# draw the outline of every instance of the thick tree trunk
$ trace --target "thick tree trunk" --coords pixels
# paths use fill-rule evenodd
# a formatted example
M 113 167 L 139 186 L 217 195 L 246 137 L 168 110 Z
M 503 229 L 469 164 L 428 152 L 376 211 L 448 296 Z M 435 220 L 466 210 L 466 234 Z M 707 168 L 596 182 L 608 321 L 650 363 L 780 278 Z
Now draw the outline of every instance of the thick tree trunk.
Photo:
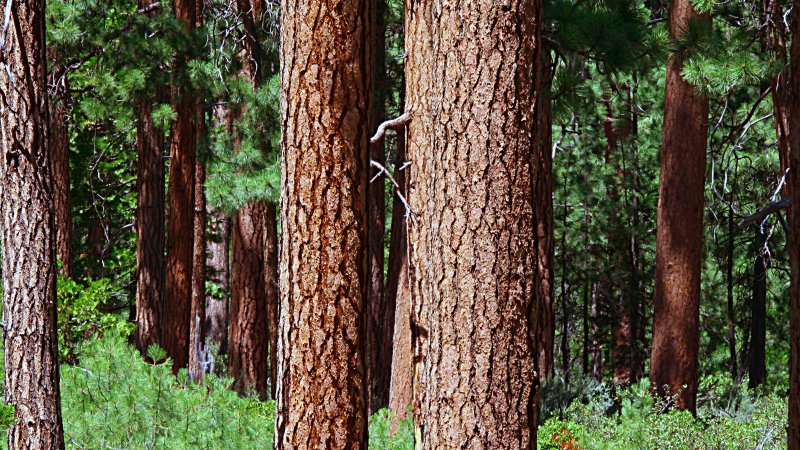
M 368 265 L 367 269 L 369 278 L 367 304 L 368 318 L 368 340 L 367 367 L 369 412 L 372 413 L 388 404 L 391 357 L 392 323 L 388 328 L 384 320 L 384 312 L 387 306 L 385 302 L 383 273 L 384 267 L 385 205 L 385 177 L 379 177 L 367 185 L 368 199 Z M 373 90 L 369 132 L 374 131 L 384 121 L 385 111 L 384 105 L 386 88 L 385 37 L 385 24 L 383 18 L 385 4 L 383 0 L 374 0 L 371 4 L 375 9 L 372 16 Z M 386 163 L 384 139 L 370 146 L 370 158 L 382 165 Z
M 204 339 L 205 309 L 206 294 L 205 290 L 206 274 L 206 217 L 205 178 L 205 162 L 198 158 L 195 168 L 194 233 L 192 276 L 192 287 L 189 336 L 190 340 L 190 348 L 188 366 L 188 377 L 195 381 L 202 381 L 207 369 L 207 357 L 208 353 Z M 197 108 L 197 138 L 199 143 L 204 137 L 204 114 L 201 108 Z
M 765 25 L 763 43 L 764 47 L 770 54 L 772 59 L 782 68 L 770 81 L 772 93 L 774 119 L 777 137 L 776 145 L 780 161 L 780 169 L 779 179 L 784 176 L 789 166 L 790 146 L 791 113 L 790 108 L 789 66 L 787 62 L 787 35 L 788 31 L 785 24 L 783 2 L 779 0 L 762 0 L 761 7 L 762 21 Z M 782 195 L 788 196 L 788 186 L 783 186 Z
M 161 342 L 161 314 L 162 310 L 165 278 L 165 199 L 164 136 L 155 128 L 152 118 L 152 100 L 148 98 L 141 98 L 138 103 L 137 141 L 137 247 L 136 286 L 136 321 L 137 325 L 136 342 L 140 351 L 145 355 L 149 346 Z M 138 7 L 143 8 L 151 5 L 154 0 L 140 0 Z
M 264 398 L 267 391 L 268 342 L 267 315 L 267 291 L 265 271 L 265 238 L 267 206 L 264 202 L 256 201 L 248 204 L 237 212 L 233 220 L 232 240 L 230 327 L 230 336 L 228 358 L 230 375 L 234 380 L 234 389 L 243 394 L 254 394 Z
M 72 219 L 70 187 L 69 144 L 68 123 L 69 117 L 67 104 L 68 100 L 68 89 L 65 76 L 65 85 L 56 87 L 55 98 L 51 98 L 50 105 L 49 142 L 51 147 L 56 232 L 57 254 L 61 266 L 59 271 L 62 275 L 72 278 L 73 272 Z
M 410 0 L 406 2 L 406 101 L 414 116 L 407 129 L 409 166 L 407 178 L 411 206 L 419 217 L 409 222 L 409 243 L 415 282 L 412 333 L 415 351 L 415 420 L 417 448 L 535 448 L 538 376 L 536 372 L 538 304 L 535 299 L 537 267 L 533 188 L 536 123 L 535 116 L 534 50 L 539 43 L 539 1 L 455 1 L 440 5 L 435 2 Z
M 281 256 L 280 276 L 281 296 L 277 399 L 276 448 L 365 448 L 367 437 L 366 333 L 367 271 L 367 182 L 369 162 L 369 119 L 372 51 L 370 47 L 371 9 L 367 0 L 344 0 L 334 4 L 309 0 L 283 0 L 281 8 L 282 161 Z
M 0 76 L 0 121 L 3 155 L 0 161 L 0 226 L 2 230 L 3 330 L 5 366 L 5 402 L 15 408 L 14 419 L 7 435 L 9 449 L 64 449 L 64 442 L 59 393 L 59 376 L 56 325 L 56 276 L 57 266 L 55 216 L 53 204 L 54 189 L 51 152 L 48 145 L 48 105 L 46 89 L 45 21 L 44 0 L 17 1 L 10 10 L 9 25 L 4 32 L 4 60 L 6 69 Z
M 681 76 L 683 61 L 679 55 L 672 55 L 669 59 L 667 71 L 657 226 L 657 236 L 654 315 L 650 378 L 656 393 L 662 397 L 665 393 L 664 386 L 668 386 L 670 394 L 678 393 L 678 408 L 695 411 L 698 368 L 700 278 L 703 231 L 704 181 L 705 177 L 708 100 L 702 97 Z M 694 11 L 689 0 L 677 0 L 670 3 L 670 35 L 676 39 L 684 33 L 692 20 L 709 20 Z
M 748 365 L 749 369 L 749 379 L 748 383 L 750 388 L 755 388 L 766 381 L 766 307 L 767 285 L 766 279 L 767 269 L 767 261 L 764 247 L 766 240 L 766 232 L 756 225 L 755 230 L 754 253 L 755 251 L 753 287 L 751 305 L 751 321 Z
M 389 409 L 394 413 L 397 420 L 405 420 L 409 415 L 409 408 L 413 401 L 413 378 L 411 318 L 411 284 L 407 261 L 407 242 L 406 209 L 396 192 L 393 197 L 389 260 L 386 296 L 387 315 L 384 323 L 394 322 L 393 335 L 389 403 Z M 398 132 L 394 177 L 399 186 L 398 191 L 406 197 L 405 170 L 397 170 L 406 163 L 405 130 Z
M 167 353 L 173 360 L 173 372 L 187 365 L 189 354 L 189 331 L 192 290 L 194 231 L 196 143 L 195 116 L 196 101 L 187 80 L 180 74 L 176 74 L 172 89 L 173 107 L 178 117 L 172 124 L 168 197 L 169 215 L 167 246 L 165 299 L 163 311 L 162 344 Z M 174 0 L 175 17 L 184 24 L 187 31 L 195 26 L 197 9 L 196 0 Z M 184 69 L 189 60 L 185 55 L 177 55 L 175 68 Z
M 538 343 L 538 364 L 539 378 L 543 381 L 553 373 L 553 353 L 555 333 L 554 291 L 553 198 L 552 159 L 552 119 L 550 91 L 552 73 L 550 51 L 546 46 L 539 46 L 536 51 L 536 81 L 538 88 L 538 100 L 535 120 L 537 120 L 536 150 L 532 159 L 534 178 L 534 216 L 536 225 L 537 269 L 536 300 L 539 304 Z

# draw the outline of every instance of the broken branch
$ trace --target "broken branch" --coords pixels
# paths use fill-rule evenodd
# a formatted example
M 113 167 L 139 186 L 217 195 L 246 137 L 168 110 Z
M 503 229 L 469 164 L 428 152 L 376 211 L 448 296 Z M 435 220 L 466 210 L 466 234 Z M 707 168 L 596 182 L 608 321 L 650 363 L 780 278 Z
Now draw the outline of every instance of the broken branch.
M 377 130 L 375 135 L 370 139 L 370 144 L 375 144 L 379 142 L 383 138 L 385 134 L 388 129 L 398 130 L 408 124 L 411 120 L 412 116 L 412 112 L 406 112 L 399 117 L 384 122 L 380 124 Z
M 775 202 L 751 215 L 744 218 L 739 224 L 739 228 L 744 228 L 750 225 L 761 222 L 765 218 L 770 215 L 788 208 L 791 204 L 790 199 L 785 199 Z

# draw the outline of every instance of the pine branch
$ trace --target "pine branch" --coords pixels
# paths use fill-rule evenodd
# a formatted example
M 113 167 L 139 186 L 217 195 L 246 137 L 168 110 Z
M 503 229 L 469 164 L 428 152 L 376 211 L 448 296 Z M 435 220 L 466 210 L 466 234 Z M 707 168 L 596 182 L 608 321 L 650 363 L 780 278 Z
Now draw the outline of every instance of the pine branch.
M 392 129 L 397 130 L 401 128 L 410 123 L 413 115 L 414 114 L 410 112 L 406 112 L 399 117 L 384 122 L 380 124 L 377 130 L 375 135 L 370 139 L 370 144 L 375 144 L 379 142 L 384 136 L 387 130 L 388 129 Z M 378 164 L 373 161 L 372 164 Z

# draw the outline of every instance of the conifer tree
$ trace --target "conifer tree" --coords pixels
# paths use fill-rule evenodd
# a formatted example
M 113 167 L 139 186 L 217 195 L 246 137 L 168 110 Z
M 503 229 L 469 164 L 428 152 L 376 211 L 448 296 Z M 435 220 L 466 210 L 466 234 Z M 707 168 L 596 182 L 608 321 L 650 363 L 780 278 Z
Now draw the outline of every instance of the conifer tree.
M 48 104 L 46 82 L 45 1 L 39 0 L 24 0 L 6 8 L 7 18 L 2 32 L 5 69 L 0 76 L 0 124 L 4 156 L 0 159 L 0 228 L 2 232 L 3 312 L 3 337 L 5 357 L 5 401 L 14 407 L 14 420 L 8 431 L 8 449 L 64 449 L 64 441 L 60 399 L 56 305 L 56 274 L 57 268 L 55 215 L 53 203 L 53 188 L 52 155 L 48 140 Z

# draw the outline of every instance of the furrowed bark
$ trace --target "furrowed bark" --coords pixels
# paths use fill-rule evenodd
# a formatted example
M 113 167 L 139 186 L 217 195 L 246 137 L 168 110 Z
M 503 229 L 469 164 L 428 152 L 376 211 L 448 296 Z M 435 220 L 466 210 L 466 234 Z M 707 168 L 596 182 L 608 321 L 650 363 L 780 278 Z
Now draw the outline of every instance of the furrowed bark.
M 791 48 L 791 72 L 789 113 L 791 129 L 789 134 L 790 146 L 789 172 L 788 177 L 790 197 L 792 201 L 789 214 L 790 232 L 790 301 L 789 415 L 788 436 L 788 450 L 800 450 L 800 244 L 800 189 L 800 75 L 800 39 L 794 39 Z M 800 0 L 793 0 L 791 28 L 792 36 L 800 36 Z
M 536 86 L 532 72 L 536 48 L 540 43 L 540 5 L 538 1 L 455 1 L 447 3 L 411 0 L 406 2 L 406 101 L 415 114 L 407 129 L 409 201 L 418 218 L 409 222 L 409 242 L 415 283 L 412 332 L 415 351 L 414 408 L 417 448 L 528 448 L 536 446 L 537 342 L 538 302 L 534 301 L 536 286 L 536 231 L 533 204 L 534 159 Z
M 657 236 L 654 311 L 650 380 L 657 395 L 665 396 L 667 385 L 670 395 L 678 394 L 677 407 L 695 412 L 698 370 L 700 280 L 703 231 L 704 186 L 706 162 L 706 145 L 708 125 L 708 100 L 699 95 L 681 76 L 683 62 L 681 54 L 673 54 L 668 60 L 657 222 Z M 708 17 L 698 15 L 693 9 L 689 0 L 678 0 L 670 3 L 670 34 L 675 40 L 683 34 L 691 21 L 709 21 Z
M 45 6 L 42 0 L 26 0 L 13 3 L 4 37 L 4 61 L 6 69 L 0 75 L 0 132 L 4 154 L 0 160 L 0 226 L 2 233 L 3 314 L 5 373 L 5 402 L 15 407 L 13 421 L 7 435 L 9 449 L 64 449 L 60 399 L 56 325 L 56 275 L 57 267 L 52 154 L 48 144 L 48 105 L 46 87 L 45 26 Z
M 371 9 L 367 0 L 344 0 L 336 2 L 309 0 L 283 0 L 281 8 L 282 161 L 281 246 L 280 284 L 281 288 L 277 414 L 275 438 L 276 448 L 366 448 L 367 434 L 366 337 L 367 261 L 367 188 L 369 160 L 369 130 L 372 52 L 370 47 Z
M 50 112 L 49 141 L 51 149 L 54 186 L 54 196 L 57 254 L 61 266 L 59 272 L 70 279 L 73 275 L 72 216 L 70 188 L 69 137 L 68 123 L 69 119 L 68 102 L 68 88 L 65 76 L 65 86 L 56 86 L 54 98 L 50 99 Z
M 189 331 L 190 343 L 188 366 L 188 375 L 191 380 L 202 382 L 207 369 L 206 365 L 208 352 L 204 338 L 204 332 L 206 300 L 205 284 L 206 280 L 206 217 L 205 178 L 205 162 L 199 157 L 195 166 L 194 231 L 191 302 Z M 197 142 L 201 142 L 204 138 L 205 129 L 203 111 L 199 106 L 196 113 L 197 119 Z

